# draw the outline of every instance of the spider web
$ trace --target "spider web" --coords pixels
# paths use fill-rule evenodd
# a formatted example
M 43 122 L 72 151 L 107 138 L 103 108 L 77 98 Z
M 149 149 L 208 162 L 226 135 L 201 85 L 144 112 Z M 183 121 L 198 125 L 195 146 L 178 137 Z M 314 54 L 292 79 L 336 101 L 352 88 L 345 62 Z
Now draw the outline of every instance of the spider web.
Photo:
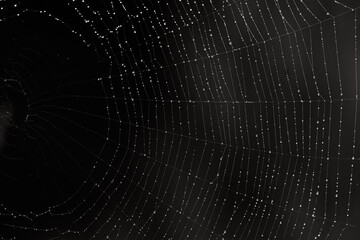
M 358 93 L 359 2 L 354 0 L 328 1 L 293 0 L 155 1 L 124 0 L 98 1 L 8 1 L 0 1 L 0 28 L 3 35 L 0 45 L 1 114 L 1 172 L 0 239 L 359 239 L 359 159 L 360 161 Z

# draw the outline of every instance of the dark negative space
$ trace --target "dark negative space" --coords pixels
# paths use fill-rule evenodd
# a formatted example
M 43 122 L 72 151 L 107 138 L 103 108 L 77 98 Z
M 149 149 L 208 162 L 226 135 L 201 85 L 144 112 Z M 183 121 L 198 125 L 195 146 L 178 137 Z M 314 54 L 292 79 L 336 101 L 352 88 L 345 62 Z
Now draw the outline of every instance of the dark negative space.
M 0 239 L 277 239 L 332 239 L 355 240 L 360 238 L 360 183 L 359 64 L 359 2 L 354 0 L 328 1 L 293 0 L 167 1 L 118 0 L 114 1 L 22 1 L 7 0 L 0 3 Z

